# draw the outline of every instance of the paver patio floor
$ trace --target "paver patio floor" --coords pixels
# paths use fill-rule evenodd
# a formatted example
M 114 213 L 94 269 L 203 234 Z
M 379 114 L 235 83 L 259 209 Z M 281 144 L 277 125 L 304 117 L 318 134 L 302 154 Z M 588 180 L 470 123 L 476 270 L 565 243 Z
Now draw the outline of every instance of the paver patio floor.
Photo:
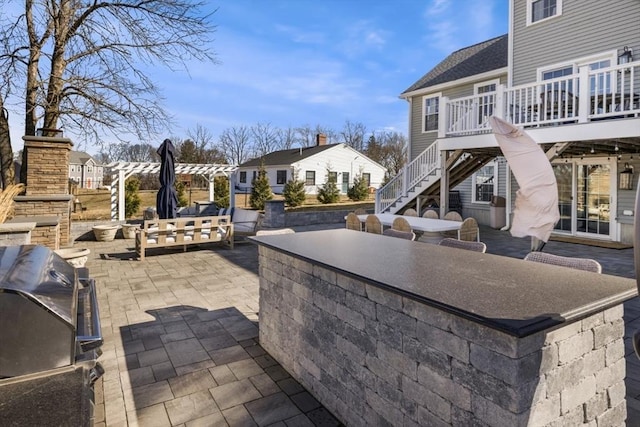
M 335 426 L 341 424 L 260 347 L 258 340 L 258 300 L 259 296 L 257 247 L 251 243 L 239 244 L 232 250 L 214 245 L 199 248 L 160 250 L 153 252 L 142 262 L 134 259 L 133 240 L 116 239 L 112 242 L 77 241 L 75 247 L 88 247 L 91 251 L 87 265 L 91 276 L 97 280 L 103 333 L 105 340 L 101 360 L 106 372 L 96 385 L 96 426 L 267 426 Z M 628 426 L 640 426 L 640 364 L 633 352 L 628 334 L 640 328 L 640 299 L 634 298 L 625 305 L 627 369 Z M 584 256 L 596 258 L 603 263 L 604 273 L 633 277 L 633 250 L 604 249 L 550 241 L 544 251 L 560 254 L 580 252 Z M 513 239 L 505 232 L 481 228 L 481 238 L 488 244 L 488 252 L 522 258 L 530 243 L 524 239 Z M 339 228 L 340 224 L 304 228 Z

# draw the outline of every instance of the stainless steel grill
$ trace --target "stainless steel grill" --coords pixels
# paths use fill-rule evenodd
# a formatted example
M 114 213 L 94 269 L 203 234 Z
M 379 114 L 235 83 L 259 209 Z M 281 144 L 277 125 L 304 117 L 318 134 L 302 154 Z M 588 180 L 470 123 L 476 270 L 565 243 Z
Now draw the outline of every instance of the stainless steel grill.
M 63 388 L 69 395 L 91 397 L 91 385 L 103 374 L 103 369 L 97 361 L 102 343 L 97 300 L 94 280 L 88 277 L 88 270 L 75 268 L 45 246 L 24 245 L 0 247 L 0 407 L 4 416 L 20 417 L 19 424 L 26 422 L 50 422 L 51 418 L 36 418 L 40 415 L 52 416 L 54 414 L 22 413 L 31 407 L 42 408 L 42 402 L 30 402 L 28 398 L 16 400 L 15 393 L 21 387 L 38 387 L 39 394 L 37 399 L 54 401 L 84 410 L 90 406 L 83 402 L 64 402 L 59 394 Z M 87 416 L 82 416 L 80 424 L 89 424 Z M 70 392 L 77 389 L 77 393 Z

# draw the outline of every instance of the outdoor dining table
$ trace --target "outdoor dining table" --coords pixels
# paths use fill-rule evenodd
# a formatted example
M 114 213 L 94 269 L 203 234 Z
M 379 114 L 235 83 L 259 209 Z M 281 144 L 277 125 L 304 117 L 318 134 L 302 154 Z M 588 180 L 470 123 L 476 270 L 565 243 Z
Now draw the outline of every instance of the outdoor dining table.
M 418 217 L 399 215 L 382 213 L 384 214 L 374 214 L 380 221 L 382 225 L 391 227 L 395 219 L 400 217 L 406 219 L 413 231 L 429 232 L 438 233 L 436 232 L 454 231 L 458 231 L 458 235 L 463 222 L 439 219 Z M 363 223 L 365 222 L 368 215 L 364 214 L 365 215 L 358 215 L 358 219 Z

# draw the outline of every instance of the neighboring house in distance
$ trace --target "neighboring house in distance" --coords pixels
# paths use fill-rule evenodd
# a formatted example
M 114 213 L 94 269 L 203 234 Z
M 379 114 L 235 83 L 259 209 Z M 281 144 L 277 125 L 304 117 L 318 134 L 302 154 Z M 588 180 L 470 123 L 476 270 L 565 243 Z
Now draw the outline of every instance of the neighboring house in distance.
M 252 187 L 252 181 L 256 177 L 261 164 L 264 165 L 272 190 L 276 194 L 282 194 L 284 186 L 297 172 L 297 179 L 305 181 L 306 194 L 317 194 L 317 189 L 327 181 L 328 168 L 333 173 L 338 187 L 342 194 L 346 194 L 349 187 L 353 185 L 353 178 L 361 174 L 367 182 L 369 187 L 379 188 L 384 179 L 385 171 L 384 167 L 346 144 L 326 144 L 326 136 L 317 134 L 316 146 L 275 151 L 262 157 L 256 158 L 239 165 L 236 174 L 236 192 L 250 192 Z
M 507 226 L 514 207 L 517 184 L 496 143 L 487 118 L 494 115 L 525 129 L 547 154 L 558 179 L 560 219 L 554 233 L 629 243 L 633 241 L 634 201 L 640 167 L 640 8 L 638 0 L 608 1 L 606 9 L 582 0 L 510 0 L 509 33 L 453 52 L 400 95 L 408 104 L 409 164 L 377 194 L 376 212 L 401 212 L 433 198 L 440 201 L 441 211 L 447 211 L 448 191 L 459 190 L 464 217 L 473 216 L 482 224 L 490 224 L 492 195 L 506 198 Z
M 74 181 L 78 184 L 79 188 L 96 189 L 103 185 L 103 166 L 98 164 L 91 156 L 85 152 L 71 151 L 69 157 L 69 179 Z

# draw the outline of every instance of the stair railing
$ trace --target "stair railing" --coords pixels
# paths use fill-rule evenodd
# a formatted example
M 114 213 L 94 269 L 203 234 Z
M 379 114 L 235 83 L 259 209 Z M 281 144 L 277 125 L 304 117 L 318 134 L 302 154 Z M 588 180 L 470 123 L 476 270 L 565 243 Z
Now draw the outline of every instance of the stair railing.
M 384 186 L 376 191 L 375 213 L 385 212 L 391 206 L 414 189 L 425 179 L 436 171 L 440 163 L 440 153 L 437 141 L 432 144 L 413 160 L 407 164 Z

